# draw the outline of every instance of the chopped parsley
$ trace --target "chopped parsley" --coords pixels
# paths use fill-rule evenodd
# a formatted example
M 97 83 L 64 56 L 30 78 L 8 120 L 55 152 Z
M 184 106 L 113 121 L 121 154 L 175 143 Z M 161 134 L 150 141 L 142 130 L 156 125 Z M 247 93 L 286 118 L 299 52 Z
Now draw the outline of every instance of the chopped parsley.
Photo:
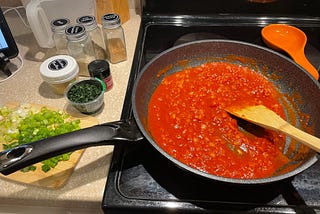
M 86 81 L 82 81 L 75 84 L 71 87 L 67 93 L 67 96 L 69 100 L 75 103 L 86 103 L 95 100 L 101 93 L 103 89 L 100 83 L 99 84 L 95 84 L 95 82 L 88 80 Z

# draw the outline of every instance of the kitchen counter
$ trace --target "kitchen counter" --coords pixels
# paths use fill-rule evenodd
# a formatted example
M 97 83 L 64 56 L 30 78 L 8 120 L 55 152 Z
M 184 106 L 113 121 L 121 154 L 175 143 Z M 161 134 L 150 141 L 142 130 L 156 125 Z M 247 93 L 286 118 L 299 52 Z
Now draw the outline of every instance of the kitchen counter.
M 0 195 L 0 213 L 95 213 L 102 212 L 100 208 L 109 167 L 112 156 L 113 146 L 101 146 L 95 147 L 87 148 L 83 154 L 73 173 L 65 185 L 59 189 L 47 189 L 19 183 L 0 178 L 0 184 L 1 188 Z M 42 61 L 53 55 L 54 50 L 43 49 L 38 46 L 31 30 L 24 25 L 18 16 L 14 11 L 10 11 L 5 15 L 19 49 L 23 64 L 14 76 L 7 80 L 0 83 L 0 104 L 4 104 L 13 101 L 21 103 L 36 103 L 66 110 L 70 108 L 63 97 L 55 95 L 48 86 L 41 78 L 39 72 L 39 68 Z M 119 120 L 125 95 L 127 83 L 129 76 L 140 23 L 140 17 L 134 9 L 130 9 L 130 20 L 123 24 L 125 33 L 128 57 L 127 61 L 117 64 L 111 64 L 110 67 L 114 84 L 112 90 L 106 93 L 104 98 L 105 104 L 102 111 L 94 115 L 100 123 L 111 121 Z M 15 59 L 11 61 L 20 65 L 19 59 Z

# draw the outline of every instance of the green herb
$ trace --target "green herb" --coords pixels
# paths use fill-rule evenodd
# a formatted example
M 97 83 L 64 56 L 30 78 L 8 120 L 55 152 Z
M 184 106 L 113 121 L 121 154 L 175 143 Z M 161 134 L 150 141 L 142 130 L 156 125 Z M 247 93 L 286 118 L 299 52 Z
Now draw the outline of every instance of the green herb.
M 67 98 L 68 97 L 70 101 L 77 103 L 86 103 L 94 100 L 100 95 L 102 91 L 101 86 L 96 84 L 92 84 L 88 81 L 84 81 L 76 84 L 71 87 L 67 94 Z
M 10 149 L 15 147 L 21 145 L 53 136 L 69 132 L 80 129 L 80 120 L 70 120 L 70 115 L 59 111 L 50 110 L 46 108 L 42 108 L 39 112 L 34 113 L 32 109 L 26 107 L 15 109 L 17 110 L 11 110 L 5 107 L 0 107 L 0 142 L 8 142 L 2 145 L 4 149 Z M 42 170 L 46 172 L 53 168 L 57 165 L 59 161 L 64 161 L 69 160 L 71 153 L 66 153 L 68 154 L 59 155 L 44 161 L 42 161 Z M 24 172 L 36 170 L 35 166 L 30 166 L 20 170 Z
M 36 170 L 36 166 L 32 166 L 34 165 L 26 167 L 20 170 L 23 172 L 34 171 Z

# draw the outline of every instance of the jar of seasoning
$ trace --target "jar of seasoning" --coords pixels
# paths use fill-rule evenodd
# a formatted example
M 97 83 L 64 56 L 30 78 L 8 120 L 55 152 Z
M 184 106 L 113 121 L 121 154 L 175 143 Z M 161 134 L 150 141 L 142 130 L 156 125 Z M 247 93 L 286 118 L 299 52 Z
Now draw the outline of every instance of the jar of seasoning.
M 75 59 L 73 57 L 66 55 L 56 55 L 45 60 L 40 66 L 40 74 L 43 80 L 48 83 L 54 92 L 59 95 L 63 95 L 65 90 L 70 83 L 76 80 L 79 72 L 79 68 L 77 63 Z
M 102 34 L 101 28 L 99 27 L 98 26 L 96 20 L 94 16 L 83 16 L 81 17 L 80 17 L 75 21 L 79 24 L 83 25 L 85 28 L 92 41 L 96 59 L 106 59 L 106 54 L 104 40 Z
M 67 40 L 65 32 L 65 30 L 70 23 L 70 20 L 66 18 L 59 18 L 61 19 L 56 19 L 51 21 L 51 29 L 53 33 L 53 41 L 54 41 L 57 52 L 57 54 L 68 54 L 67 45 Z
M 92 42 L 89 36 L 88 36 L 84 26 L 82 25 L 72 25 L 67 28 L 65 32 L 66 32 L 68 42 L 67 43 L 67 48 L 70 55 L 75 58 L 79 66 L 79 75 L 82 76 L 90 76 L 88 71 L 87 69 L 88 65 L 91 61 L 95 60 L 95 55 Z
M 109 63 L 105 60 L 94 60 L 88 65 L 88 69 L 91 77 L 97 78 L 101 80 L 105 83 L 106 87 L 106 91 L 109 91 L 113 86 L 113 82 L 110 70 Z
M 115 14 L 107 14 L 102 17 L 102 21 L 103 35 L 106 47 L 107 57 L 108 61 L 112 63 L 118 63 L 126 60 L 127 59 L 126 46 L 124 32 L 121 23 L 119 15 Z

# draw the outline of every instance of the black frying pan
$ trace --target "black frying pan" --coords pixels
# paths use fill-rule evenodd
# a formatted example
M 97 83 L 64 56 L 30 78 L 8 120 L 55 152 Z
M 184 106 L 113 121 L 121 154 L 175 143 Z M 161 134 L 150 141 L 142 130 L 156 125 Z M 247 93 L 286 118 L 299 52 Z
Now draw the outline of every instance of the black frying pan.
M 53 137 L 14 148 L 0 153 L 0 173 L 7 175 L 22 168 L 60 154 L 92 146 L 105 145 L 131 141 L 136 142 L 145 137 L 158 152 L 180 167 L 188 171 L 210 179 L 226 182 L 244 184 L 257 184 L 275 182 L 295 175 L 306 169 L 317 161 L 316 152 L 289 139 L 287 141 L 287 147 L 294 148 L 293 153 L 290 149 L 284 153 L 290 157 L 295 168 L 288 172 L 284 169 L 279 169 L 278 173 L 271 177 L 260 179 L 235 179 L 220 177 L 205 173 L 181 163 L 162 150 L 153 139 L 148 129 L 148 105 L 150 97 L 155 89 L 164 77 L 178 71 L 187 66 L 196 66 L 211 61 L 227 61 L 253 67 L 273 82 L 283 95 L 282 102 L 288 114 L 288 120 L 301 129 L 307 128 L 300 124 L 300 115 L 310 115 L 309 129 L 316 136 L 320 137 L 320 124 L 316 118 L 320 118 L 320 113 L 318 109 L 320 105 L 320 87 L 318 82 L 302 68 L 291 60 L 271 50 L 255 45 L 242 42 L 226 40 L 204 40 L 185 44 L 171 48 L 157 56 L 144 67 L 134 86 L 132 99 L 134 118 L 95 126 L 70 133 Z

